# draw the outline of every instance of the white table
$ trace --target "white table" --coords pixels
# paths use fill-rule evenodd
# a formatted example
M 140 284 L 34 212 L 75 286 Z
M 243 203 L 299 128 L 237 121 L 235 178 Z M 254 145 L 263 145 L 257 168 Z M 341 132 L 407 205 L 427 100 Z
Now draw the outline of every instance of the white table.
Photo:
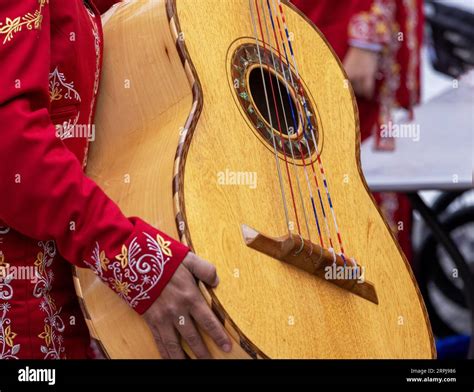
M 461 190 L 473 188 L 473 171 L 474 97 L 474 77 L 472 73 L 467 79 L 460 82 L 459 87 L 448 91 L 415 110 L 415 121 L 411 126 L 418 127 L 420 134 L 420 141 L 407 138 L 396 138 L 396 148 L 395 152 L 373 151 L 374 140 L 369 139 L 362 144 L 361 151 L 362 167 L 369 187 L 374 191 L 396 191 L 405 192 L 427 190 Z

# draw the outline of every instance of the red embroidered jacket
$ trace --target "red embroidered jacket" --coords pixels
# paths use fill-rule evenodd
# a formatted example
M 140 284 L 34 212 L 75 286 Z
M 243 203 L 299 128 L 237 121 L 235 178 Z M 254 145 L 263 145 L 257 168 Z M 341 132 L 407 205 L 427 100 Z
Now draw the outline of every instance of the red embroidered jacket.
M 96 184 L 82 174 L 86 163 L 88 140 L 93 138 L 92 126 L 101 67 L 102 37 L 100 15 L 93 5 L 82 0 L 24 0 L 0 2 L 0 282 L 0 358 L 85 358 L 89 338 L 72 285 L 71 264 L 93 269 L 105 283 L 139 313 L 143 313 L 159 295 L 188 251 L 187 248 L 138 218 L 127 218 Z M 116 0 L 96 0 L 97 4 L 103 12 Z

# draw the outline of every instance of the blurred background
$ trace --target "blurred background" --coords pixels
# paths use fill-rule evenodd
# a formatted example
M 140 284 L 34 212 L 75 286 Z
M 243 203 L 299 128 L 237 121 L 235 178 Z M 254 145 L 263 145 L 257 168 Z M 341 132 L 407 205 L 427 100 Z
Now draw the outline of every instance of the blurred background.
M 474 0 L 443 0 L 441 1 L 425 1 L 424 10 L 426 19 L 425 34 L 425 42 L 422 52 L 422 62 L 421 105 L 427 103 L 446 92 L 453 89 L 453 79 L 465 78 L 470 90 L 470 121 L 466 125 L 470 138 L 470 147 L 471 153 L 468 159 L 472 176 L 473 149 L 472 138 L 474 127 L 474 76 L 472 70 L 474 66 Z M 469 339 L 472 335 L 472 301 L 469 309 L 466 297 L 465 282 L 452 272 L 458 269 L 444 248 L 431 232 L 416 210 L 414 216 L 413 244 L 415 257 L 414 261 L 418 280 L 428 307 L 433 330 L 437 338 L 439 358 L 453 357 L 464 358 L 468 355 Z M 470 189 L 451 192 L 433 191 L 425 191 L 421 193 L 422 197 L 436 213 L 469 266 L 471 285 L 474 278 L 474 191 Z

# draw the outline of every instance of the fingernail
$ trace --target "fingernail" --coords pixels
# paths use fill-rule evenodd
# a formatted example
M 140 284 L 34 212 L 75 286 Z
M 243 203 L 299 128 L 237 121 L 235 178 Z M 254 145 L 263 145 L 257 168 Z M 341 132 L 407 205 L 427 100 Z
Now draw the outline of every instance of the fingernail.
M 216 277 L 216 279 L 214 283 L 213 287 L 217 287 L 219 285 L 220 281 L 218 277 Z
M 229 344 L 225 344 L 222 346 L 222 350 L 227 353 L 229 353 L 231 350 L 231 345 Z

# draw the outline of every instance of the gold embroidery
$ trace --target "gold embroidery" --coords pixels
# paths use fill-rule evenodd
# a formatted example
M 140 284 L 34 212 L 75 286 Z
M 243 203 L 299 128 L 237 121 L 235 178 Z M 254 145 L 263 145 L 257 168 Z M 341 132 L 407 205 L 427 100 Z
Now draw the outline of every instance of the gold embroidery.
M 22 31 L 23 27 L 29 30 L 35 29 L 40 30 L 43 18 L 42 12 L 45 5 L 50 0 L 38 0 L 39 8 L 32 13 L 30 12 L 22 16 L 19 16 L 13 19 L 7 17 L 4 23 L 0 22 L 0 34 L 6 35 L 2 43 L 5 44 L 10 41 L 11 41 L 15 33 Z
M 375 30 L 377 33 L 382 35 L 386 33 L 388 29 L 386 24 L 381 22 L 377 22 L 375 29 Z
M 101 251 L 99 256 L 100 264 L 101 268 L 105 271 L 107 270 L 107 266 L 110 262 L 110 260 L 106 257 L 105 252 L 106 251 Z
M 4 336 L 5 342 L 9 347 L 13 347 L 15 337 L 18 335 L 12 331 L 11 330 L 11 326 L 7 326 L 5 329 L 5 333 Z
M 41 274 L 43 274 L 45 267 L 44 262 L 43 264 L 44 255 L 42 251 L 38 252 L 34 265 L 38 268 L 38 272 Z
M 164 238 L 159 235 L 156 236 L 157 241 L 161 248 L 162 252 L 166 255 L 170 257 L 172 257 L 172 252 L 170 248 L 171 242 L 172 241 L 165 241 Z
M 17 355 L 20 350 L 20 344 L 14 344 L 14 340 L 17 335 L 11 328 L 12 320 L 7 315 L 11 308 L 11 303 L 5 302 L 0 304 L 0 359 L 18 359 Z M 8 273 L 9 263 L 6 262 L 4 253 L 0 249 L 0 300 L 10 300 L 13 296 L 13 288 L 10 281 L 13 279 L 12 275 Z
M 79 92 L 75 88 L 74 81 L 67 81 L 64 73 L 60 72 L 59 67 L 56 67 L 49 75 L 49 88 L 50 102 L 57 101 L 62 99 L 71 100 L 76 100 L 81 102 L 81 98 Z
M 10 268 L 10 264 L 5 262 L 5 258 L 3 253 L 4 252 L 0 251 L 0 281 L 7 277 L 9 268 Z
M 395 10 L 394 3 L 386 0 L 375 0 L 369 11 L 358 13 L 351 20 L 349 26 L 349 35 L 351 40 L 361 41 L 365 43 L 382 45 L 383 46 L 388 44 L 391 38 L 389 27 L 393 20 Z
M 51 325 L 45 324 L 44 327 L 44 331 L 38 335 L 38 337 L 45 340 L 46 347 L 48 347 L 51 345 L 52 339 L 52 330 L 50 326 Z
M 62 99 L 61 89 L 55 86 L 50 92 L 50 101 L 58 101 Z
M 117 255 L 116 258 L 121 264 L 122 269 L 123 268 L 126 268 L 128 264 L 128 250 L 126 246 L 124 245 L 122 245 L 121 254 Z
M 141 245 L 138 242 L 138 238 L 134 237 L 128 246 L 122 244 L 121 253 L 116 256 L 114 260 L 108 260 L 104 252 L 97 242 L 92 254 L 92 261 L 83 261 L 87 265 L 122 298 L 134 309 L 140 301 L 150 299 L 149 293 L 159 282 L 163 274 L 167 264 L 172 256 L 171 245 L 171 241 L 166 241 L 161 235 L 152 236 L 147 233 L 142 233 L 146 238 L 145 244 Z M 142 250 L 142 246 L 147 248 Z
M 65 352 L 63 333 L 65 329 L 64 323 L 60 315 L 61 311 L 57 306 L 50 292 L 52 287 L 54 276 L 52 265 L 57 253 L 54 241 L 50 241 L 44 242 L 42 241 L 37 244 L 41 247 L 34 265 L 37 267 L 36 274 L 37 280 L 32 294 L 37 298 L 41 298 L 40 309 L 47 315 L 44 319 L 44 330 L 37 336 L 45 341 L 45 345 L 41 345 L 40 350 L 44 355 L 44 359 L 59 359 L 65 357 Z
M 374 4 L 372 8 L 372 12 L 376 15 L 383 15 L 384 13 L 384 11 L 381 5 L 379 4 Z
M 129 294 L 131 290 L 130 289 L 130 284 L 126 282 L 118 281 L 120 280 L 115 279 L 112 285 L 112 288 L 120 295 L 124 295 L 122 296 L 127 297 Z
M 158 234 L 156 237 L 157 242 L 160 247 L 163 254 L 167 256 L 172 257 L 172 252 L 170 248 L 171 244 L 171 241 L 166 241 L 163 237 Z M 128 248 L 124 245 L 122 245 L 121 254 L 115 256 L 116 260 L 120 262 L 122 268 L 126 268 L 128 264 Z M 101 267 L 105 271 L 107 268 L 107 264 L 109 264 L 109 260 L 106 257 L 104 251 L 101 251 L 99 258 Z
M 8 303 L 2 303 L 0 306 L 0 359 L 18 359 L 17 355 L 20 350 L 20 344 L 14 344 L 14 340 L 17 335 L 11 328 L 11 319 L 7 317 L 7 314 L 11 308 L 11 305 Z

